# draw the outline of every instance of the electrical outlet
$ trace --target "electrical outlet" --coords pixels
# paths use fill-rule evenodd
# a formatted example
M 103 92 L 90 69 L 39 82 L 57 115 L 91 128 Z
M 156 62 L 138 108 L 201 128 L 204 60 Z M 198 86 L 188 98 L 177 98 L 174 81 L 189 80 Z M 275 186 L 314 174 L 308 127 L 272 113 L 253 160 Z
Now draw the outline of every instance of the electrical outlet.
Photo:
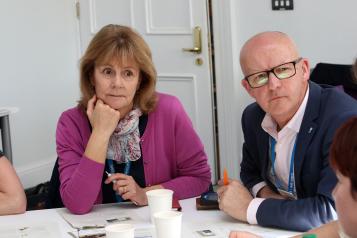
M 294 6 L 293 4 L 293 0 L 272 0 L 272 10 L 293 10 Z

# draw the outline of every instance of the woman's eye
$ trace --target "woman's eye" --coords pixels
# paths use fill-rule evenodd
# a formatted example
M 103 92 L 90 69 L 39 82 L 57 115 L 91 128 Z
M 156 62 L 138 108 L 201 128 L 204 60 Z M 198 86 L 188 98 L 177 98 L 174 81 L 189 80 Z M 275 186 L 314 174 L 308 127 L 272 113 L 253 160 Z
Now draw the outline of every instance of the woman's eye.
M 115 76 L 115 71 L 111 68 L 107 67 L 103 69 L 102 68 L 101 72 L 105 78 L 111 78 Z
M 105 75 L 111 75 L 113 71 L 111 70 L 113 69 L 108 68 L 104 68 L 106 69 L 103 69 L 102 73 Z
M 125 70 L 124 72 L 124 76 L 127 77 L 131 77 L 135 74 L 133 72 L 129 70 Z

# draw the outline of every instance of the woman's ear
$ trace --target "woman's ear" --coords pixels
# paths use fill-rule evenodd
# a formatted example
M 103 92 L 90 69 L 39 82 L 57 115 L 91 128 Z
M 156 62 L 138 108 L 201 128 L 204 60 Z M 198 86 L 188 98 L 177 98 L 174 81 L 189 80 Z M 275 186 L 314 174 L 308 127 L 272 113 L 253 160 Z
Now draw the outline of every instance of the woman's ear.
M 94 92 L 95 94 L 95 83 L 94 76 L 92 75 L 90 75 L 89 80 L 90 86 L 91 88 Z
M 137 86 L 136 85 L 136 90 L 137 92 L 140 88 L 142 80 L 142 73 L 140 73 Z
M 94 89 L 95 86 L 94 79 L 95 78 L 91 75 L 89 79 L 90 84 Z

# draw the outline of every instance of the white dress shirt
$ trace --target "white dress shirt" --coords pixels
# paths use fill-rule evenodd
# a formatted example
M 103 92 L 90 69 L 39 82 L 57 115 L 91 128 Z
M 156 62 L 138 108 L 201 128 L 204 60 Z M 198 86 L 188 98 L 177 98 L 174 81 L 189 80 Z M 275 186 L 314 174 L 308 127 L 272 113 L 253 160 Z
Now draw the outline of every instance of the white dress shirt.
M 281 182 L 281 185 L 284 190 L 287 190 L 289 177 L 290 169 L 291 156 L 294 149 L 294 144 L 302 122 L 305 111 L 309 93 L 309 89 L 308 87 L 303 100 L 298 110 L 288 123 L 279 131 L 277 129 L 277 124 L 270 114 L 267 114 L 266 113 L 261 125 L 264 131 L 266 131 L 270 136 L 274 138 L 276 142 L 275 151 L 276 155 L 274 167 L 276 175 Z M 252 187 L 251 193 L 255 197 L 250 203 L 248 207 L 247 214 L 247 219 L 250 224 L 257 224 L 256 214 L 258 209 L 260 205 L 265 199 L 256 197 L 258 192 L 265 186 L 267 186 L 266 182 L 261 182 Z M 274 183 L 274 179 L 270 181 Z

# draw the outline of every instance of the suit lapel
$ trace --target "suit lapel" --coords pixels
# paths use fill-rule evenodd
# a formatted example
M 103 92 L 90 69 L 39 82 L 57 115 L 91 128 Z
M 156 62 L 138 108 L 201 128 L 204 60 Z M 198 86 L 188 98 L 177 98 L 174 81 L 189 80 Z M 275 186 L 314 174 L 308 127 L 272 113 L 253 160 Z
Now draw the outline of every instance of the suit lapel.
M 303 119 L 297 139 L 296 143 L 296 147 L 294 163 L 295 183 L 297 193 L 299 194 L 299 191 L 301 191 L 301 180 L 300 180 L 302 168 L 305 157 L 306 152 L 309 146 L 314 135 L 318 128 L 318 126 L 315 121 L 318 116 L 320 107 L 320 102 L 321 88 L 314 83 L 309 81 L 309 96 L 304 115 Z

